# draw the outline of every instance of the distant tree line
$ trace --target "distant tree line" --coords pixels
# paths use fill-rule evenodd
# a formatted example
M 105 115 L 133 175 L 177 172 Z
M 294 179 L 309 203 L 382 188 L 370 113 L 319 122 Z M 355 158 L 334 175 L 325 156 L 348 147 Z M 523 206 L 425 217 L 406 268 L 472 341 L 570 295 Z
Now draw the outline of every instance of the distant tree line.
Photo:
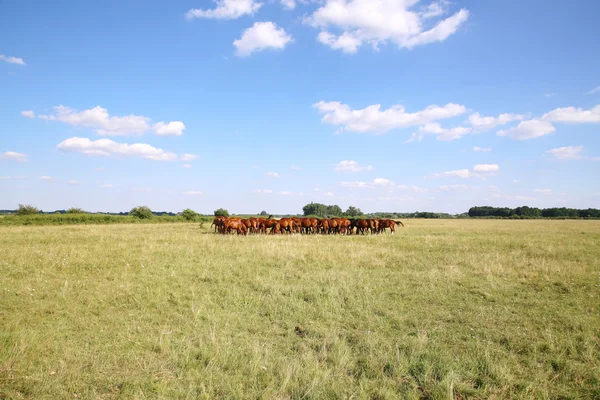
M 591 208 L 587 209 L 575 209 L 562 207 L 560 208 L 547 208 L 543 209 L 525 206 L 514 208 L 500 207 L 480 206 L 470 208 L 468 214 L 471 217 L 480 217 L 519 218 L 600 218 L 600 210 Z

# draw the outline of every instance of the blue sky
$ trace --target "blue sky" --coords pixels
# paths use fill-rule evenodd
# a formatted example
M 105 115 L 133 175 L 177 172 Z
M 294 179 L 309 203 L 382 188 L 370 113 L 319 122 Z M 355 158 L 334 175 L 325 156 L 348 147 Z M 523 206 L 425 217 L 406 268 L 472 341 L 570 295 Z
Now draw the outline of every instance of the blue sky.
M 428 211 L 463 212 L 473 205 L 600 207 L 600 47 L 599 2 L 584 0 L 572 3 L 539 1 L 295 0 L 133 1 L 71 2 L 8 1 L 0 4 L 0 191 L 0 209 L 12 209 L 22 202 L 47 210 L 78 207 L 91 211 L 125 211 L 142 203 L 156 210 L 179 211 L 188 207 L 207 214 L 221 206 L 238 213 L 296 213 L 310 201 L 359 207 L 364 211 Z

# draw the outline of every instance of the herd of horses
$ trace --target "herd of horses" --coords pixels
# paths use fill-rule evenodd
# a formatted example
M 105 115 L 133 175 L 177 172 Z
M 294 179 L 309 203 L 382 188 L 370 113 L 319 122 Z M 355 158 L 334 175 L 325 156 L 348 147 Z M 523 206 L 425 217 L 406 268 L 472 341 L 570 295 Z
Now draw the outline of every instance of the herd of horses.
M 246 235 L 249 233 L 256 234 L 291 234 L 295 233 L 306 234 L 340 234 L 344 235 L 361 234 L 365 234 L 369 233 L 374 234 L 385 233 L 387 228 L 394 235 L 396 225 L 404 227 L 402 222 L 389 219 L 359 219 L 337 218 L 289 218 L 273 219 L 271 215 L 267 218 L 247 218 L 247 219 L 219 216 L 214 218 L 210 228 L 214 225 L 215 233 L 227 234 L 234 233 Z

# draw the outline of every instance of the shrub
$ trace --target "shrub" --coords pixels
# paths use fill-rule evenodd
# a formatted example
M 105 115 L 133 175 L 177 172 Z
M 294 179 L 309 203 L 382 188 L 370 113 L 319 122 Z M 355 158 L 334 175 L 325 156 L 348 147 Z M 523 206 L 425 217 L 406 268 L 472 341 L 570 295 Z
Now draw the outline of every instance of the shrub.
M 78 214 L 85 213 L 84 209 L 73 207 L 66 210 L 67 215 L 68 214 Z
M 31 205 L 27 205 L 19 204 L 19 206 L 15 213 L 18 215 L 30 215 L 37 214 L 41 211 L 39 209 Z
M 229 212 L 226 210 L 222 208 L 220 208 L 214 211 L 214 216 L 220 216 L 229 217 Z
M 196 219 L 198 217 L 198 213 L 197 213 L 191 209 L 190 210 L 189 208 L 182 211 L 181 215 L 184 219 L 188 221 L 192 221 Z
M 130 215 L 134 217 L 136 217 L 140 219 L 149 219 L 153 216 L 152 212 L 150 208 L 146 206 L 133 207 L 129 214 Z

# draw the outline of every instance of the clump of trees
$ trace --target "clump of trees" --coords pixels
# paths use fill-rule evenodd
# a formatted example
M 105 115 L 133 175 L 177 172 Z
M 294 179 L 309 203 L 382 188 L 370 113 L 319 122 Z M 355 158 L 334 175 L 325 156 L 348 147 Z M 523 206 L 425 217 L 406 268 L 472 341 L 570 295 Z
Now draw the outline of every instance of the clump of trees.
M 226 209 L 220 208 L 214 211 L 214 216 L 220 216 L 229 217 L 230 214 L 229 213 Z
M 549 208 L 543 209 L 525 206 L 519 207 L 513 209 L 505 207 L 500 207 L 480 206 L 470 208 L 468 214 L 471 217 L 483 217 L 514 218 L 600 218 L 600 210 L 591 208 L 587 209 L 575 209 L 562 207 L 560 208 Z
M 333 217 L 339 217 L 343 216 L 352 217 L 356 217 L 364 215 L 362 211 L 358 207 L 350 206 L 344 213 L 338 205 L 326 205 L 324 204 L 311 202 L 303 207 L 303 212 L 304 216 Z
M 146 206 L 139 206 L 131 209 L 131 210 L 128 215 L 142 219 L 149 219 L 153 217 L 153 214 L 150 208 Z
M 16 214 L 22 216 L 27 215 L 31 215 L 40 213 L 39 209 L 31 205 L 26 205 L 20 204 L 19 203 L 17 211 L 16 209 Z
M 188 221 L 192 221 L 196 220 L 199 215 L 199 214 L 189 208 L 186 209 L 181 212 L 181 215 L 184 219 Z
M 73 207 L 66 210 L 67 215 L 68 214 L 80 214 L 85 213 L 84 209 Z M 58 212 L 60 213 L 61 212 L 57 211 Z

